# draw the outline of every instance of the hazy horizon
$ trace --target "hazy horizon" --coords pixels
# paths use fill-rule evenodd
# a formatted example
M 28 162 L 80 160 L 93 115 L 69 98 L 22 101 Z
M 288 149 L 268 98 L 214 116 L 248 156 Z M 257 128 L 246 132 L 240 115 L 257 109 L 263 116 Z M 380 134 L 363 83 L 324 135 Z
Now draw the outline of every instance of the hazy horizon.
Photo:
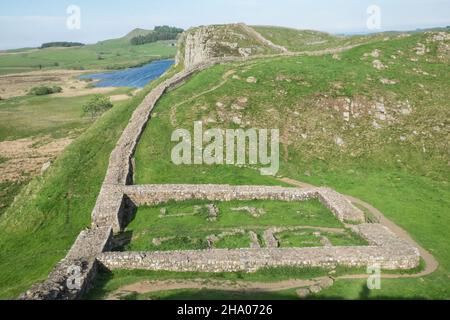
M 162 0 L 133 0 L 111 3 L 105 0 L 90 1 L 86 0 L 67 1 L 63 0 L 44 0 L 33 2 L 26 0 L 17 0 L 13 3 L 0 2 L 0 50 L 30 47 L 37 47 L 46 42 L 61 41 L 80 42 L 90 44 L 107 39 L 120 38 L 135 28 L 152 29 L 157 25 L 172 25 L 186 29 L 192 26 L 215 24 L 244 22 L 250 25 L 270 25 L 301 29 L 308 29 L 337 34 L 357 34 L 390 31 L 405 31 L 450 26 L 450 0 L 431 0 L 426 2 L 417 0 L 319 0 L 314 2 L 298 0 L 196 0 L 185 1 L 174 0 L 169 3 Z M 366 25 L 369 16 L 367 9 L 372 5 L 377 5 L 380 9 L 381 26 L 376 30 L 369 30 Z M 73 4 L 80 9 L 81 29 L 71 30 L 67 27 L 67 19 L 72 15 L 66 11 Z

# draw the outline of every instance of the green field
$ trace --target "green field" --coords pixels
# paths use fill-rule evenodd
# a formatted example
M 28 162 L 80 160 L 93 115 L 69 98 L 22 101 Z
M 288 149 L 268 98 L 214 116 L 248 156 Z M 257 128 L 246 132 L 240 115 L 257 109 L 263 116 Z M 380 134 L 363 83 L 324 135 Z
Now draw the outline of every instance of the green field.
M 447 235 L 450 222 L 449 154 L 449 105 L 450 69 L 448 55 L 441 59 L 440 44 L 430 41 L 427 33 L 419 33 L 406 37 L 391 36 L 386 42 L 374 37 L 370 43 L 335 56 L 267 58 L 216 66 L 196 75 L 182 86 L 167 93 L 156 106 L 154 117 L 145 130 L 136 152 L 136 183 L 213 183 L 281 185 L 275 178 L 261 176 L 257 167 L 211 166 L 175 166 L 170 159 L 171 148 L 176 145 L 169 140 L 173 130 L 181 128 L 192 130 L 194 120 L 213 120 L 204 127 L 239 128 L 232 118 L 240 117 L 243 128 L 279 128 L 282 139 L 280 175 L 322 186 L 328 186 L 342 193 L 357 197 L 375 206 L 394 222 L 409 232 L 414 239 L 433 254 L 440 264 L 438 272 L 422 278 L 400 279 L 383 279 L 381 291 L 364 290 L 365 280 L 338 280 L 334 286 L 313 297 L 325 299 L 392 299 L 397 298 L 450 299 L 450 241 Z M 0 218 L 0 298 L 13 298 L 37 281 L 45 279 L 54 264 L 63 257 L 81 229 L 89 225 L 90 215 L 103 179 L 110 153 L 133 111 L 152 85 L 130 102 L 120 103 L 102 117 L 73 144 L 44 176 L 36 179 L 20 193 L 18 200 Z M 329 274 L 327 270 L 275 269 L 249 274 L 237 273 L 219 274 L 122 271 L 101 274 L 88 298 L 103 298 L 123 285 L 146 280 L 185 279 L 208 279 L 270 282 L 291 279 L 305 279 Z M 203 226 L 212 224 L 213 233 L 220 228 L 255 224 L 254 218 L 243 215 L 237 223 L 229 212 L 216 222 L 210 223 L 200 216 L 173 218 L 176 223 L 159 219 L 160 208 L 140 208 L 128 231 L 137 237 L 125 249 L 151 249 L 152 238 L 176 233 L 187 237 L 189 232 L 198 240 L 206 234 L 192 228 L 193 224 Z M 200 290 L 179 290 L 145 295 L 133 295 L 135 299 L 156 298 L 246 298 L 246 295 Z M 281 235 L 285 246 L 306 245 L 314 240 L 309 235 L 292 232 Z M 294 290 L 259 295 L 250 298 L 296 298 Z M 345 237 L 329 238 L 334 245 L 358 244 L 360 240 L 349 234 Z M 241 246 L 245 241 L 238 236 L 217 244 L 222 247 Z M 343 115 L 346 98 L 354 102 L 351 119 L 346 121 Z M 257 226 L 278 223 L 271 213 L 256 222 Z M 333 225 L 333 216 L 320 216 L 315 226 Z M 426 43 L 430 50 L 422 56 L 416 55 L 415 48 L 419 42 Z M 175 214 L 188 209 L 181 204 L 170 204 L 169 211 Z M 372 66 L 376 58 L 388 68 L 379 71 Z M 385 111 L 381 119 L 379 109 L 369 107 L 383 102 Z M 240 98 L 247 98 L 242 109 L 233 108 Z M 342 270 L 336 274 L 366 273 L 362 270 Z M 181 238 L 168 245 L 168 249 L 180 246 Z M 292 43 L 292 49 L 302 50 L 303 43 Z M 247 83 L 247 77 L 256 77 L 257 83 Z M 395 80 L 395 84 L 382 84 L 383 79 Z M 378 58 L 370 56 L 376 49 L 381 52 Z M 236 77 L 223 77 L 232 69 Z M 290 39 L 291 34 L 276 37 Z M 313 204 L 308 210 L 320 209 Z M 336 144 L 338 137 L 345 144 Z M 288 225 L 294 221 L 286 217 Z M 300 221 L 310 224 L 315 221 Z
M 93 70 L 106 69 L 110 70 L 138 66 L 152 61 L 176 56 L 177 47 L 172 45 L 175 41 L 162 41 L 136 46 L 131 45 L 129 35 L 119 39 L 103 41 L 96 44 L 70 48 L 57 48 L 33 49 L 6 54 L 0 54 L 0 75 L 22 72 L 56 69 Z
M 77 131 L 86 129 L 92 122 L 91 118 L 83 113 L 83 105 L 94 95 L 89 95 L 77 97 L 54 97 L 50 95 L 48 96 L 28 96 L 13 98 L 6 100 L 0 101 L 0 141 L 11 140 L 50 134 L 54 137 L 69 135 L 71 131 Z M 129 93 L 132 89 L 124 88 L 120 88 L 108 93 L 111 95 Z
M 3 231 L 0 237 L 0 299 L 13 299 L 30 287 L 32 284 L 45 279 L 58 261 L 64 257 L 81 230 L 90 225 L 91 214 L 107 168 L 109 156 L 135 108 L 139 105 L 145 95 L 161 80 L 153 82 L 133 99 L 118 103 L 94 123 L 89 129 L 67 148 L 47 172 L 43 176 L 34 178 L 31 183 L 21 190 L 16 200 L 0 218 L 0 225 Z
M 340 192 L 354 196 L 374 205 L 390 219 L 410 233 L 412 237 L 432 253 L 440 263 L 439 271 L 422 279 L 385 279 L 382 291 L 360 294 L 364 281 L 338 281 L 337 285 L 319 295 L 323 298 L 399 298 L 450 298 L 450 263 L 448 231 L 450 206 L 448 155 L 449 132 L 444 120 L 450 118 L 449 93 L 441 88 L 450 87 L 448 58 L 438 58 L 438 44 L 429 44 L 431 51 L 424 56 L 414 54 L 417 43 L 427 43 L 428 34 L 418 33 L 407 37 L 394 36 L 388 41 L 375 41 L 340 54 L 340 61 L 331 56 L 260 59 L 245 63 L 216 66 L 201 73 L 176 90 L 166 94 L 156 107 L 157 116 L 147 127 L 136 153 L 137 183 L 209 183 L 258 184 L 270 178 L 262 178 L 253 167 L 240 168 L 228 166 L 174 166 L 170 161 L 171 132 L 176 128 L 192 129 L 194 121 L 211 118 L 216 121 L 204 127 L 237 128 L 230 116 L 236 114 L 250 123 L 243 128 L 278 128 L 289 137 L 283 143 L 280 175 L 323 186 L 329 186 Z M 341 109 L 336 110 L 346 98 L 362 101 L 358 117 L 345 122 Z M 375 118 L 364 106 L 378 102 L 381 98 L 392 119 L 385 121 Z M 381 50 L 379 60 L 389 68 L 379 71 L 373 67 L 371 53 L 375 50 Z M 246 109 L 237 112 L 231 107 L 239 97 L 248 97 Z M 223 75 L 230 70 L 235 70 L 240 79 L 229 79 L 226 83 L 211 91 L 223 81 Z M 380 80 L 385 78 L 397 80 L 395 85 L 384 85 Z M 250 76 L 258 78 L 257 84 L 246 83 L 245 79 Z M 217 106 L 218 101 L 224 105 L 227 116 L 223 116 Z M 402 109 L 407 100 L 412 110 L 404 113 Z M 346 143 L 340 147 L 334 142 L 338 136 Z M 373 120 L 379 121 L 380 128 L 374 129 Z
M 225 232 L 232 233 L 214 244 L 214 248 L 226 248 L 230 249 L 243 248 L 248 248 L 250 244 L 249 231 L 255 232 L 261 241 L 265 229 L 273 227 L 291 227 L 308 226 L 313 228 L 281 233 L 280 244 L 284 247 L 301 247 L 310 246 L 294 238 L 302 233 L 307 233 L 311 238 L 318 239 L 317 246 L 322 246 L 319 238 L 312 234 L 316 231 L 313 227 L 341 228 L 344 232 L 345 227 L 318 200 L 292 203 L 277 201 L 242 201 L 220 202 L 214 203 L 219 211 L 219 215 L 215 221 L 208 221 L 208 212 L 204 207 L 212 202 L 202 201 L 190 201 L 150 207 L 139 208 L 135 218 L 129 226 L 123 236 L 130 239 L 129 243 L 120 249 L 127 251 L 153 251 L 190 250 L 207 249 L 207 236 L 217 236 Z M 339 245 L 366 245 L 366 243 L 347 231 L 342 234 L 322 233 Z M 244 207 L 262 209 L 262 216 L 253 216 L 246 210 L 236 210 Z M 168 238 L 159 245 L 155 245 L 151 240 Z M 283 234 L 291 235 L 296 241 L 289 242 Z M 265 246 L 262 240 L 260 245 Z M 160 215 L 163 209 L 164 215 Z

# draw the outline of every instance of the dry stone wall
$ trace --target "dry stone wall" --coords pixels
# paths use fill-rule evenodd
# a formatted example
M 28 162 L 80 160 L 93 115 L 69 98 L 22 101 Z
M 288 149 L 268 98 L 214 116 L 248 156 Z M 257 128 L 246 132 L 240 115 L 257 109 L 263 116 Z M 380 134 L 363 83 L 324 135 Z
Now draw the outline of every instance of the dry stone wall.
M 364 213 L 359 209 L 355 207 L 346 199 L 338 193 L 330 189 L 324 188 L 304 188 L 306 189 L 263 186 L 240 186 L 218 185 L 137 185 L 124 187 L 123 191 L 137 206 L 150 205 L 156 205 L 172 201 L 200 200 L 221 201 L 246 200 L 269 200 L 292 201 L 303 201 L 311 199 L 318 199 L 334 213 L 338 219 L 344 222 L 350 222 L 361 223 L 365 221 Z
M 289 53 L 288 49 L 282 46 L 274 44 L 274 43 L 264 37 L 258 32 L 253 28 L 243 23 L 239 24 L 239 25 L 251 35 L 267 46 L 268 46 L 282 53 Z
M 89 289 L 91 284 L 97 273 L 99 265 L 96 257 L 101 253 L 111 249 L 112 237 L 112 227 L 105 227 L 86 230 L 81 232 L 68 254 L 54 269 L 50 274 L 47 280 L 34 286 L 20 297 L 21 300 L 69 300 L 80 299 Z
M 157 270 L 184 272 L 255 272 L 263 268 L 290 267 L 333 267 L 337 266 L 360 267 L 376 264 L 382 268 L 390 270 L 399 269 L 411 269 L 418 265 L 420 257 L 417 251 L 410 247 L 409 249 L 399 248 L 370 246 L 366 247 L 322 247 L 318 248 L 266 249 L 209 250 L 195 251 L 155 252 L 113 252 L 101 254 L 98 259 L 106 267 L 110 269 L 124 269 Z

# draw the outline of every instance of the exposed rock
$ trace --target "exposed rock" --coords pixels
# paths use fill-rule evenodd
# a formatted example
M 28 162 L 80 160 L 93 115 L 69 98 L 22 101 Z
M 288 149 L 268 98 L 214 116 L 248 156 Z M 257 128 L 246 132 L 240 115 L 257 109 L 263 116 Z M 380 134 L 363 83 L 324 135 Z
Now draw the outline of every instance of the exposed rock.
M 322 292 L 322 288 L 320 286 L 316 285 L 312 286 L 309 289 L 309 290 L 311 293 L 312 294 L 316 294 L 320 292 L 321 290 Z
M 258 236 L 255 232 L 251 231 L 249 232 L 250 240 L 250 248 L 255 249 L 260 249 L 261 247 L 260 243 L 259 242 Z
M 397 80 L 392 80 L 384 78 L 381 78 L 380 81 L 382 84 L 389 85 L 394 85 L 399 83 L 399 81 Z
M 208 221 L 216 221 L 218 217 L 219 214 L 219 210 L 216 205 L 212 204 L 210 204 L 205 207 L 209 210 L 208 211 L 209 216 Z
M 264 240 L 267 248 L 277 248 L 279 247 L 279 243 L 274 234 L 275 231 L 276 233 L 276 230 L 270 229 L 266 229 L 264 233 Z
M 400 111 L 402 115 L 410 115 L 412 112 L 412 108 L 408 101 L 406 101 L 406 102 L 400 105 L 399 108 L 400 106 Z
M 341 60 L 341 56 L 339 54 L 335 53 L 332 55 L 332 58 L 335 60 Z
M 306 298 L 311 295 L 311 291 L 307 288 L 300 288 L 302 289 L 298 289 L 296 292 L 299 298 Z
M 336 146 L 337 145 L 340 147 L 344 146 L 345 144 L 344 140 L 342 138 L 338 137 L 337 137 L 335 139 Z
M 376 129 L 381 129 L 382 127 L 375 119 L 372 123 L 372 126 Z
M 41 172 L 41 174 L 45 173 L 50 167 L 52 164 L 52 162 L 50 161 L 47 162 L 42 165 Z
M 246 82 L 249 83 L 257 83 L 257 79 L 255 77 L 251 76 L 247 78 Z
M 376 50 L 372 51 L 370 55 L 374 58 L 379 58 L 381 54 L 381 51 L 378 49 L 374 49 Z
M 421 56 L 426 54 L 427 50 L 427 49 L 425 45 L 421 43 L 417 43 L 417 45 L 414 49 L 416 54 L 417 55 Z
M 242 123 L 242 119 L 238 116 L 233 116 L 232 119 L 231 119 L 233 123 L 237 125 L 241 125 Z
M 231 208 L 232 211 L 243 211 L 248 212 L 251 216 L 255 218 L 259 218 L 266 213 L 264 209 L 259 208 L 249 207 L 245 207 Z
M 378 70 L 383 70 L 387 68 L 380 60 L 374 60 L 373 63 L 372 62 L 374 68 Z

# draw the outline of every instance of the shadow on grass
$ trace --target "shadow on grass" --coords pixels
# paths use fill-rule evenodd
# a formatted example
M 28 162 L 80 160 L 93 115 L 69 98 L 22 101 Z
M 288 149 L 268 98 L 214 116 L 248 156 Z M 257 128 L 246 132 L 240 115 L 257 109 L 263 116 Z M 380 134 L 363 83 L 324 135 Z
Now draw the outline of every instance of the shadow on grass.
M 391 295 L 378 295 L 377 292 L 379 290 L 372 290 L 368 288 L 366 284 L 362 284 L 357 300 L 365 301 L 372 300 L 427 300 L 427 298 L 419 296 L 408 297 L 404 297 Z M 349 300 L 341 296 L 331 296 L 323 295 L 319 297 L 311 297 L 306 300 Z
M 121 300 L 146 300 L 150 299 L 155 300 L 301 300 L 297 295 L 295 289 L 273 292 L 255 291 L 251 292 L 235 291 L 224 291 L 208 289 L 181 289 L 179 290 L 164 291 L 144 294 L 140 294 L 131 292 L 120 297 Z M 125 278 L 123 283 L 116 283 L 112 289 L 109 285 L 115 277 L 114 273 L 105 269 L 101 269 L 92 288 L 85 298 L 91 300 L 97 300 L 104 299 L 119 287 L 125 284 L 129 283 L 130 278 Z M 392 295 L 380 295 L 378 290 L 370 290 L 365 283 L 361 287 L 357 300 L 427 300 L 427 298 L 420 296 L 416 296 L 408 297 Z M 327 295 L 325 290 L 324 294 L 310 296 L 304 300 L 310 301 L 323 300 L 350 300 L 344 296 L 335 295 L 331 294 Z M 136 279 L 137 282 L 143 279 Z M 134 275 L 130 274 L 131 278 Z

